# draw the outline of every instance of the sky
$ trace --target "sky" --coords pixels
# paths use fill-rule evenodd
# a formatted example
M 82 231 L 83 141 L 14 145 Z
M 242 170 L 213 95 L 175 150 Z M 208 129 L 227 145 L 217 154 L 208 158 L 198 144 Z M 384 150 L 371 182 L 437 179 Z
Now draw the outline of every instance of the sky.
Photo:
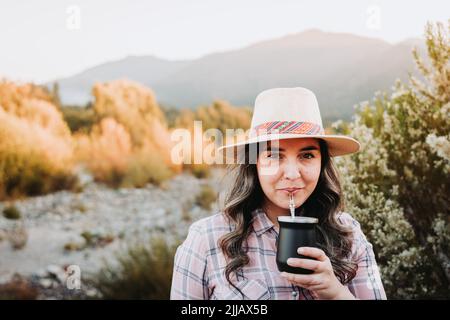
M 18 81 L 44 82 L 73 75 L 95 65 L 124 58 L 131 55 L 150 55 L 169 60 L 195 59 L 211 53 L 240 49 L 257 42 L 276 38 L 314 28 L 329 32 L 342 32 L 382 39 L 391 43 L 422 36 L 427 21 L 447 21 L 450 17 L 450 1 L 442 0 L 415 1 L 411 0 L 343 0 L 339 1 L 265 0 L 120 0 L 41 0 L 37 1 L 9 0 L 0 0 L 0 77 Z

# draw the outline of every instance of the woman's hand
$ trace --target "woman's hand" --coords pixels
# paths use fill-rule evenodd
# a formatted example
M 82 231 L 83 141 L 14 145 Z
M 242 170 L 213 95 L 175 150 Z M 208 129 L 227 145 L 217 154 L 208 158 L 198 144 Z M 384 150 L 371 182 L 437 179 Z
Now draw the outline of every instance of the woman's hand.
M 334 274 L 330 260 L 321 249 L 310 247 L 302 247 L 297 250 L 299 254 L 317 259 L 317 260 L 294 258 L 289 258 L 287 261 L 288 265 L 295 267 L 300 267 L 314 271 L 314 273 L 306 275 L 283 272 L 280 274 L 293 284 L 304 288 L 311 291 L 320 299 L 355 299 L 355 298 L 348 289 L 348 288 L 341 284 Z

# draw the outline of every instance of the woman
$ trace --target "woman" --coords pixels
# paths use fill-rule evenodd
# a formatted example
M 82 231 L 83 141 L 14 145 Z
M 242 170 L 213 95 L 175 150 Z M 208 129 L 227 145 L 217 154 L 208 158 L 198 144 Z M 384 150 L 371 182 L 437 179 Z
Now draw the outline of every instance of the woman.
M 249 140 L 219 148 L 237 152 L 239 162 L 234 167 L 235 179 L 226 198 L 223 210 L 215 215 L 197 221 L 190 228 L 187 238 L 176 251 L 170 299 L 386 299 L 372 247 L 361 230 L 359 223 L 347 213 L 343 212 L 342 195 L 338 176 L 330 157 L 358 152 L 360 146 L 357 141 L 349 137 L 325 134 L 316 97 L 311 91 L 303 88 L 277 88 L 264 91 L 256 98 Z M 315 259 L 301 259 L 294 257 L 288 260 L 288 265 L 314 270 L 310 275 L 291 274 L 279 271 L 276 264 L 276 244 L 279 228 L 277 217 L 289 214 L 289 198 L 292 193 L 297 215 L 317 217 L 319 221 L 319 233 L 318 248 L 305 247 L 299 249 L 299 253 Z

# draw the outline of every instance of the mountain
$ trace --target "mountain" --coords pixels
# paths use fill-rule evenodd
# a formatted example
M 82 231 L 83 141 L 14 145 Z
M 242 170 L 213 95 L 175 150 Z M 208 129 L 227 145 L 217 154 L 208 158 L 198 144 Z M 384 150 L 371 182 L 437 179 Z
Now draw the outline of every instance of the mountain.
M 189 61 L 170 61 L 164 60 L 151 56 L 130 56 L 121 60 L 105 63 L 95 67 L 88 69 L 81 73 L 74 76 L 55 81 L 59 83 L 61 99 L 64 104 L 68 104 L 83 105 L 92 99 L 91 94 L 92 85 L 96 82 L 102 82 L 122 78 L 128 78 L 139 82 L 151 87 L 154 83 L 172 73 L 182 68 L 190 63 Z
M 390 89 L 396 79 L 406 80 L 409 72 L 414 72 L 414 67 L 411 51 L 414 46 L 419 46 L 420 52 L 424 50 L 423 41 L 416 39 L 409 39 L 396 44 L 391 44 L 382 40 L 341 33 L 329 33 L 314 29 L 299 33 L 287 35 L 281 38 L 265 41 L 237 50 L 210 54 L 195 60 L 177 61 L 168 61 L 151 56 L 131 57 L 97 66 L 72 77 L 59 80 L 61 98 L 64 103 L 85 104 L 90 98 L 90 90 L 94 82 L 111 80 L 118 78 L 127 78 L 138 81 L 152 88 L 161 104 L 178 108 L 193 108 L 199 105 L 209 104 L 215 99 L 227 100 L 234 105 L 252 105 L 257 94 L 263 90 L 274 87 L 285 87 L 302 86 L 310 89 L 316 93 L 323 118 L 334 120 L 338 118 L 349 119 L 353 111 L 353 105 L 362 101 L 371 99 L 376 91 Z

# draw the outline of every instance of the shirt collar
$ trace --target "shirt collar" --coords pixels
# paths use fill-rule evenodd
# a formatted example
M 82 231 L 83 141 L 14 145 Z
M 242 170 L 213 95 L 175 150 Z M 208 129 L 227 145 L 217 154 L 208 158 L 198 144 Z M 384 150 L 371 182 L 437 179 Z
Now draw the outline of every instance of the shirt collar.
M 259 238 L 262 234 L 270 230 L 275 228 L 274 224 L 272 222 L 261 208 L 257 208 L 259 209 L 255 209 L 252 213 L 253 218 L 252 219 L 252 223 L 253 229 L 256 234 Z

